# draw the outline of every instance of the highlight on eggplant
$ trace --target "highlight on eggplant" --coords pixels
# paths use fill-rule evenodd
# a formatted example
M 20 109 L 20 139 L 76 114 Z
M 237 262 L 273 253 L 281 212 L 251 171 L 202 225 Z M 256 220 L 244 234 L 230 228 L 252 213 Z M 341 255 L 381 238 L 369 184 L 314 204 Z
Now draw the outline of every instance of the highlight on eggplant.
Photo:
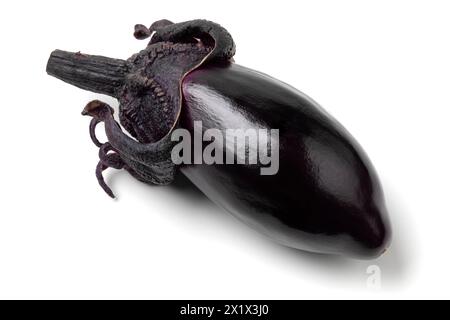
M 208 20 L 195 20 L 179 23 L 161 19 L 150 26 L 136 25 L 134 36 L 139 39 L 151 38 L 146 47 L 126 60 L 55 50 L 50 56 L 47 66 L 47 73 L 77 87 L 118 98 L 120 125 L 113 116 L 114 110 L 105 103 L 97 100 L 88 103 L 81 114 L 92 117 L 89 128 L 90 136 L 99 150 L 99 161 L 95 171 L 99 184 L 113 198 L 113 194 L 101 174 L 106 168 L 125 169 L 138 180 L 155 185 L 167 185 L 176 179 L 177 174 L 183 174 L 214 202 L 248 225 L 284 245 L 302 250 L 330 254 L 337 254 L 360 258 L 374 258 L 380 256 L 388 247 L 391 237 L 391 230 L 380 181 L 368 157 L 356 141 L 340 124 L 309 97 L 292 87 L 267 75 L 236 64 L 233 59 L 236 48 L 232 37 L 222 26 Z M 200 120 L 202 124 L 200 135 L 212 129 L 224 132 L 228 129 L 278 130 L 277 140 L 270 144 L 270 153 L 278 152 L 278 167 L 275 174 L 262 175 L 263 163 L 224 164 L 212 162 L 173 163 L 171 155 L 177 141 L 171 135 L 179 128 L 193 137 L 200 132 L 195 125 Z M 99 122 L 104 122 L 108 142 L 102 143 L 96 138 L 95 129 Z M 213 155 L 225 159 L 229 144 L 215 144 Z M 191 152 L 203 152 L 214 139 L 201 142 L 200 147 L 190 144 Z M 246 146 L 245 153 L 252 148 Z

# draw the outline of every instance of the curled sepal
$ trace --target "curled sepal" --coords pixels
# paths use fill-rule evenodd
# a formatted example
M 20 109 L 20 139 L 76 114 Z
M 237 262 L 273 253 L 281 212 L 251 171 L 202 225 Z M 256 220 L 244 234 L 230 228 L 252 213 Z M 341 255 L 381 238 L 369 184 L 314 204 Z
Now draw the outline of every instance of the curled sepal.
M 155 22 L 148 28 L 145 26 L 141 24 L 136 24 L 135 27 L 134 35 L 136 39 L 142 40 L 147 38 L 151 36 L 153 32 L 160 28 L 173 24 L 174 23 L 166 19 L 162 19 Z
M 181 85 L 185 76 L 209 61 L 221 62 L 230 60 L 235 51 L 233 39 L 225 29 L 216 23 L 205 20 L 195 20 L 179 23 L 173 23 L 167 20 L 160 20 L 155 22 L 148 28 L 142 25 L 135 25 L 135 36 L 140 39 L 152 36 L 150 43 L 145 49 L 128 59 L 129 71 L 125 78 L 123 86 L 117 96 L 120 102 L 119 113 L 120 122 L 127 131 L 140 142 L 147 143 L 156 142 L 168 136 L 177 125 L 182 106 L 182 94 Z
M 141 143 L 131 138 L 123 132 L 120 126 L 113 118 L 113 109 L 107 104 L 98 100 L 94 100 L 87 104 L 81 114 L 93 117 L 90 127 L 91 138 L 99 148 L 99 156 L 100 160 L 96 169 L 96 175 L 100 185 L 109 196 L 114 197 L 114 195 L 109 187 L 105 183 L 102 173 L 106 168 L 124 169 L 141 181 L 152 184 L 163 185 L 169 184 L 174 180 L 175 174 L 175 166 L 171 160 L 171 152 L 173 144 L 168 137 L 153 143 Z M 95 125 L 104 121 L 106 135 L 109 141 L 101 145 L 95 135 Z
M 213 48 L 206 58 L 204 62 L 209 61 L 224 61 L 229 60 L 234 56 L 236 48 L 233 39 L 228 31 L 217 23 L 211 21 L 200 19 L 177 23 L 164 23 L 168 20 L 161 20 L 154 23 L 148 30 L 155 31 L 151 39 L 150 44 L 166 41 L 177 43 L 178 42 L 192 42 L 196 39 L 200 39 L 205 45 L 213 47 Z
M 141 24 L 136 24 L 134 28 L 134 37 L 139 40 L 142 40 L 147 38 L 150 37 L 150 36 L 152 32 L 147 27 Z

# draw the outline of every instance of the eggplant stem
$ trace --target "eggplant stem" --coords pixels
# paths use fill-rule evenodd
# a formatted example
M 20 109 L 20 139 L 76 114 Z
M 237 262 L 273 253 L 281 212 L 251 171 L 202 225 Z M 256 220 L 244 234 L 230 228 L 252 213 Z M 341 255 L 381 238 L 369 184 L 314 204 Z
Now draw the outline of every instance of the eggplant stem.
M 76 86 L 82 89 L 115 97 L 118 90 L 124 83 L 125 76 L 128 72 L 128 63 L 124 60 L 111 58 L 100 56 L 69 52 L 60 50 L 56 50 L 52 52 L 48 61 L 46 70 L 48 74 L 68 83 Z

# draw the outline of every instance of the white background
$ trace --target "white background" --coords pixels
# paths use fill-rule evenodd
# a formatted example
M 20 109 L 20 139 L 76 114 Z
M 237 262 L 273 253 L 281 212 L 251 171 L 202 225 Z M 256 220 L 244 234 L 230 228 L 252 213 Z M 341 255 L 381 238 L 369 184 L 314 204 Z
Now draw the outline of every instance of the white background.
M 1 120 L 0 231 L 0 298 L 148 298 L 207 299 L 394 298 L 449 298 L 450 242 L 449 168 L 450 162 L 450 5 L 448 1 L 173 1 L 79 1 L 0 1 Z M 79 114 L 88 101 L 99 97 L 117 106 L 113 99 L 77 89 L 46 75 L 45 68 L 50 51 L 57 48 L 125 59 L 145 46 L 146 42 L 135 40 L 132 35 L 134 23 L 148 24 L 162 18 L 179 21 L 201 18 L 217 21 L 228 29 L 237 43 L 236 62 L 279 78 L 311 96 L 344 124 L 363 146 L 373 161 L 382 180 L 394 229 L 393 247 L 381 258 L 374 261 L 361 261 L 298 252 L 281 247 L 243 225 L 186 183 L 165 187 L 152 187 L 138 182 L 123 171 L 109 170 L 106 179 L 119 198 L 113 201 L 98 187 L 94 174 L 98 151 L 87 135 L 89 119 Z M 366 268 L 375 264 L 382 269 L 382 289 L 374 290 L 366 286 Z

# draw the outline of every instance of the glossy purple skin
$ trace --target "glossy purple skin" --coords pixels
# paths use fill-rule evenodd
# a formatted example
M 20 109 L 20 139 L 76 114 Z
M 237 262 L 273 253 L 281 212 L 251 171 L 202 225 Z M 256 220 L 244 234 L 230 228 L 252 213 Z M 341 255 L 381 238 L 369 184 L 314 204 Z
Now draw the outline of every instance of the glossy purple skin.
M 302 93 L 284 83 L 256 71 L 234 64 L 203 68 L 188 75 L 183 82 L 184 103 L 180 120 L 180 126 L 193 132 L 193 121 L 202 120 L 204 130 L 211 128 L 225 129 L 230 128 L 264 128 L 280 130 L 280 163 L 278 174 L 262 176 L 258 165 L 185 165 L 180 169 L 193 183 L 213 201 L 253 228 L 286 246 L 314 252 L 349 255 L 359 258 L 373 258 L 382 254 L 389 244 L 391 233 L 380 183 L 375 171 L 367 156 L 351 135 L 334 119 L 312 100 Z

